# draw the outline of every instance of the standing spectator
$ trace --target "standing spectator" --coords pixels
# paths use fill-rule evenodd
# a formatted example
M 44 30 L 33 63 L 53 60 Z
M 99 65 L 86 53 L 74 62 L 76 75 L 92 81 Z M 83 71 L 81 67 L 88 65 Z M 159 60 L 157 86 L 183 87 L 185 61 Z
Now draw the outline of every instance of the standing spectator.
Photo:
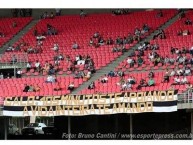
M 82 10 L 80 10 L 80 15 L 81 19 L 82 17 L 86 17 L 86 13 Z
M 55 10 L 56 12 L 56 16 L 60 16 L 61 14 L 61 9 L 60 8 L 56 8 Z

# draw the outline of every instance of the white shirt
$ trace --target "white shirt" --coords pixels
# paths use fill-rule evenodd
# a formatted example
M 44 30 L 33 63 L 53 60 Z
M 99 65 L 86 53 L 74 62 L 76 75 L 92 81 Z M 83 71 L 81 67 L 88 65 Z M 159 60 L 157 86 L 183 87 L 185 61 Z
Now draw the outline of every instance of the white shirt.
M 38 62 L 36 62 L 35 65 L 36 68 L 40 66 L 40 63 Z
M 175 71 L 172 71 L 170 74 L 170 76 L 174 76 L 175 75 Z
M 189 49 L 192 50 L 193 50 L 193 46 Z
M 180 75 L 183 71 L 184 70 L 181 69 L 177 70 L 177 73 Z
M 19 70 L 18 69 L 17 74 L 22 74 L 22 72 L 23 71 Z
M 102 80 L 108 81 L 108 78 L 107 77 L 103 77 Z
M 80 60 L 80 57 L 78 56 L 76 56 L 75 60 L 76 58 L 76 61 Z
M 54 82 L 55 80 L 56 79 L 52 76 L 48 76 L 47 79 L 48 82 Z
M 190 69 L 186 69 L 185 72 L 185 74 L 187 74 L 191 73 L 191 70 Z
M 80 64 L 84 65 L 85 64 L 85 60 L 79 60 L 77 63 L 77 65 L 82 65 Z
M 130 58 L 128 58 L 127 61 L 129 64 L 133 62 L 134 61 Z
M 174 78 L 174 81 L 177 83 L 181 82 L 180 81 L 180 79 L 178 78 Z
M 31 68 L 31 67 L 30 63 L 27 63 L 27 68 Z
M 187 82 L 187 78 L 185 77 L 181 79 L 182 84 L 183 83 L 186 83 Z

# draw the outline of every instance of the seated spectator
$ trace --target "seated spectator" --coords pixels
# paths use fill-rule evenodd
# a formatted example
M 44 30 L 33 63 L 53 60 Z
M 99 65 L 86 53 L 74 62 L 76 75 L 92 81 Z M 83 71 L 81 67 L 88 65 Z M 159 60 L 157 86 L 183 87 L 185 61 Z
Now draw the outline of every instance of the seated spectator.
M 151 70 L 148 75 L 149 78 L 154 78 L 154 72 Z
M 36 71 L 40 72 L 41 66 L 39 61 L 37 59 L 34 65 L 35 67 L 34 66 L 35 71 Z
M 105 42 L 103 38 L 101 37 L 99 37 L 98 40 L 98 44 L 100 45 L 104 45 Z
M 174 79 L 174 83 L 171 84 L 173 85 L 179 85 L 181 81 L 180 80 L 179 76 L 176 76 Z
M 89 70 L 86 75 L 84 77 L 85 81 L 88 81 L 91 77 L 91 72 Z
M 154 86 L 155 84 L 155 82 L 153 78 L 150 78 L 148 82 L 148 86 Z
M 52 20 L 55 16 L 53 12 L 50 13 L 50 17 Z
M 99 32 L 96 31 L 93 36 L 93 38 L 98 38 L 100 36 Z
M 88 87 L 88 89 L 94 89 L 95 87 L 95 86 L 94 82 L 91 82 Z
M 17 59 L 15 55 L 16 54 L 12 55 L 11 64 L 13 64 L 17 62 Z
M 169 75 L 168 69 L 165 74 L 162 82 L 164 83 L 167 82 L 168 83 L 170 78 Z
M 61 54 L 60 54 L 56 57 L 58 57 L 58 60 L 64 60 L 64 56 Z
M 109 37 L 106 42 L 107 45 L 112 45 L 113 43 L 113 41 L 111 37 Z
M 79 48 L 78 44 L 74 41 L 72 47 L 72 49 L 78 49 Z
M 80 17 L 85 17 L 86 15 L 86 13 L 82 10 L 80 10 Z
M 69 84 L 68 89 L 68 90 L 73 91 L 74 89 L 74 83 L 73 82 Z
M 126 91 L 128 89 L 126 88 L 131 88 L 131 84 L 127 84 L 126 81 L 124 81 L 121 86 L 121 91 Z
M 177 58 L 176 62 L 178 62 L 178 64 L 185 64 L 186 58 L 187 57 L 183 56 L 180 54 Z
M 5 37 L 5 35 L 1 30 L 0 33 L 0 37 Z
M 5 50 L 8 52 L 14 51 L 15 50 L 14 46 L 12 46 L 9 44 L 7 49 Z
M 76 71 L 74 77 L 75 78 L 83 78 L 85 76 L 83 71 Z
M 34 92 L 34 88 L 33 85 L 30 85 L 28 91 L 29 92 Z
M 150 29 L 148 25 L 149 24 L 144 24 L 142 28 L 144 32 L 144 33 L 149 31 Z
M 30 87 L 26 84 L 25 85 L 23 92 L 28 92 L 28 91 Z
M 36 36 L 36 41 L 37 41 L 42 44 L 42 42 L 45 38 L 46 40 L 46 37 L 40 34 Z
M 183 34 L 183 33 L 182 29 L 179 29 L 177 33 L 178 36 L 182 36 Z
M 154 40 L 157 36 L 157 38 L 164 39 L 166 38 L 165 35 L 164 31 L 161 29 L 160 29 L 157 34 L 156 33 L 153 37 Z
M 159 10 L 157 14 L 157 16 L 158 18 L 163 17 L 163 13 L 162 10 Z
M 192 75 L 191 74 L 191 69 L 189 67 L 185 67 L 184 74 L 186 76 Z
M 127 62 L 130 66 L 131 67 L 133 67 L 135 62 L 132 58 L 128 57 Z
M 120 68 L 117 72 L 117 76 L 122 77 L 124 76 L 124 73 Z
M 115 77 L 115 72 L 111 70 L 108 74 L 108 77 Z
M 34 92 L 39 92 L 40 91 L 40 87 L 36 84 L 34 87 Z
M 184 76 L 181 80 L 181 84 L 188 84 L 189 83 L 186 77 Z
M 180 68 L 176 70 L 176 72 L 178 76 L 182 76 L 184 74 L 184 70 Z
M 105 76 L 101 78 L 101 83 L 107 83 L 108 82 L 108 78 L 106 74 L 105 75 Z
M 175 76 L 176 74 L 175 70 L 173 69 L 170 74 L 170 76 Z
M 55 83 L 56 82 L 56 78 L 50 75 L 49 74 L 46 80 L 46 83 Z
M 17 78 L 21 78 L 22 74 L 22 70 L 20 69 L 18 69 L 16 75 Z
M 114 45 L 113 49 L 112 47 L 112 52 L 120 52 L 120 50 L 118 46 L 116 45 Z
M 128 40 L 125 36 L 123 39 L 123 44 L 128 44 Z
M 134 77 L 130 76 L 128 79 L 128 82 L 126 83 L 132 84 L 132 85 L 136 83 L 136 79 L 135 81 Z
M 133 35 L 130 33 L 129 33 L 127 38 L 128 42 L 128 44 L 129 44 L 133 43 L 134 39 Z
M 188 30 L 184 30 L 182 34 L 183 36 L 188 35 L 190 35 L 190 31 Z
M 54 43 L 54 47 L 52 49 L 56 52 L 60 51 L 59 50 L 59 45 L 56 43 Z
M 121 37 L 119 35 L 115 41 L 116 44 L 118 45 L 123 44 L 123 41 Z
M 170 61 L 171 60 L 167 57 L 169 56 L 165 56 L 164 60 L 164 64 L 168 64 Z
M 136 89 L 139 90 L 143 87 L 147 87 L 148 86 L 147 82 L 143 79 L 142 80 L 141 78 L 140 83 L 137 87 Z
M 89 43 L 90 46 L 94 46 L 94 43 L 93 38 L 90 38 Z
M 192 23 L 192 22 L 188 17 L 185 21 L 185 25 L 191 25 Z
M 28 55 L 29 54 L 34 53 L 34 49 L 31 45 L 27 50 Z
M 137 63 L 138 61 L 138 67 L 142 65 L 144 61 L 143 60 L 141 57 L 138 57 Z

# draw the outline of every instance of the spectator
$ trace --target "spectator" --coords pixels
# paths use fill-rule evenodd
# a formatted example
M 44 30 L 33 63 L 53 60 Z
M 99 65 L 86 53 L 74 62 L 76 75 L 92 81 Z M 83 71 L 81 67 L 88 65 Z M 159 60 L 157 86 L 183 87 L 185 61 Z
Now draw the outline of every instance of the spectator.
M 30 87 L 26 84 L 25 85 L 23 92 L 28 92 L 28 91 Z
M 190 53 L 193 57 L 193 45 L 190 49 Z
M 26 72 L 28 72 L 31 68 L 31 63 L 29 62 L 28 61 L 27 66 Z
M 0 33 L 0 37 L 5 37 L 5 35 L 1 30 Z
M 188 81 L 186 77 L 184 76 L 181 80 L 181 84 L 188 84 Z
M 122 77 L 124 76 L 124 73 L 120 68 L 117 72 L 117 76 Z
M 83 74 L 85 73 L 81 71 L 77 71 L 76 73 L 75 71 L 75 75 L 74 78 L 82 78 L 86 75 Z
M 115 72 L 111 70 L 108 74 L 108 77 L 115 77 Z
M 15 47 L 14 49 L 14 46 L 12 46 L 9 44 L 7 49 L 5 50 L 8 52 L 14 51 Z
M 1 71 L 0 78 L 0 79 L 4 79 L 4 76 L 2 72 Z
M 151 70 L 148 75 L 149 78 L 154 78 L 154 72 Z
M 94 43 L 93 38 L 90 38 L 89 43 L 90 46 L 94 46 Z
M 158 18 L 163 17 L 163 13 L 162 10 L 159 10 L 157 14 L 157 16 Z
M 91 82 L 88 87 L 88 89 L 94 89 L 95 87 L 95 83 L 93 82 Z
M 41 42 L 42 45 L 42 40 L 46 39 L 46 37 L 40 34 L 38 36 L 37 34 L 36 41 Z
M 11 64 L 13 64 L 17 62 L 17 59 L 15 55 L 16 54 L 12 55 Z
M 50 13 L 50 18 L 53 19 L 55 17 L 53 12 Z
M 133 67 L 135 62 L 134 61 L 132 58 L 128 57 L 127 62 L 130 66 L 131 67 Z
M 123 41 L 121 37 L 119 35 L 115 41 L 116 44 L 118 45 L 123 44 Z
M 46 80 L 46 83 L 55 83 L 56 82 L 56 78 L 50 75 L 49 74 Z
M 86 17 L 86 13 L 82 10 L 80 10 L 80 15 L 81 19 L 82 17 Z
M 72 49 L 78 49 L 79 48 L 78 44 L 74 41 L 72 47 Z
M 192 23 L 192 22 L 188 17 L 185 21 L 185 25 L 191 25 Z
M 59 50 L 59 45 L 56 43 L 54 43 L 54 47 L 52 49 L 56 52 L 60 51 Z
M 106 42 L 107 45 L 112 45 L 113 43 L 113 41 L 111 37 L 109 37 Z
M 148 86 L 154 86 L 155 84 L 155 82 L 153 78 L 150 78 L 148 82 Z
M 107 83 L 108 82 L 108 78 L 106 74 L 105 75 L 101 80 L 101 83 Z
M 74 83 L 73 82 L 69 84 L 68 89 L 68 90 L 73 91 L 74 89 Z
M 184 74 L 186 76 L 192 75 L 191 74 L 191 69 L 189 67 L 185 67 Z
M 34 87 L 31 85 L 30 84 L 28 91 L 29 92 L 34 92 Z
M 113 49 L 112 47 L 112 52 L 120 52 L 120 50 L 118 46 L 116 45 L 114 45 Z
M 17 23 L 14 21 L 13 20 L 12 26 L 13 28 L 17 27 Z
M 126 83 L 132 84 L 132 85 L 136 83 L 136 79 L 135 81 L 134 77 L 130 76 L 128 79 L 128 82 Z
M 99 32 L 96 31 L 93 36 L 93 38 L 98 38 L 100 36 Z
M 167 82 L 168 84 L 170 77 L 169 79 L 169 74 L 168 69 L 165 74 L 162 82 L 164 83 Z
M 142 65 L 144 61 L 143 60 L 141 57 L 138 57 L 137 63 L 138 61 L 138 67 Z
M 175 76 L 176 74 L 175 70 L 173 69 L 170 74 L 170 76 Z
M 88 81 L 91 77 L 91 72 L 89 70 L 86 75 L 84 77 L 85 81 Z
M 136 89 L 139 90 L 143 87 L 144 87 L 148 86 L 147 82 L 143 79 L 142 80 L 141 78 L 140 83 L 137 87 Z
M 51 28 L 52 30 L 52 26 L 49 24 L 47 24 L 47 35 L 52 35 Z
M 173 85 L 179 85 L 180 84 L 180 80 L 179 76 L 176 76 L 174 79 L 174 83 L 171 84 Z
M 176 72 L 178 76 L 182 76 L 184 73 L 184 69 L 183 71 L 180 67 L 179 69 L 177 68 Z
M 56 12 L 56 16 L 60 16 L 61 14 L 61 9 L 60 8 L 56 8 L 55 10 Z
M 39 61 L 37 59 L 35 63 L 35 69 L 34 67 L 35 71 L 36 71 L 40 72 L 41 66 Z
M 40 87 L 36 84 L 34 87 L 34 91 L 37 92 L 41 91 L 40 90 Z

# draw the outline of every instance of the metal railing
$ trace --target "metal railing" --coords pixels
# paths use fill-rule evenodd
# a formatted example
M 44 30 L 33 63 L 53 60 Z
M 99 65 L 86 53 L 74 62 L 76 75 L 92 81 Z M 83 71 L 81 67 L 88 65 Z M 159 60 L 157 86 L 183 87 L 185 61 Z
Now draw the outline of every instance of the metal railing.
M 178 103 L 193 103 L 193 89 L 189 89 L 183 93 L 178 94 Z

